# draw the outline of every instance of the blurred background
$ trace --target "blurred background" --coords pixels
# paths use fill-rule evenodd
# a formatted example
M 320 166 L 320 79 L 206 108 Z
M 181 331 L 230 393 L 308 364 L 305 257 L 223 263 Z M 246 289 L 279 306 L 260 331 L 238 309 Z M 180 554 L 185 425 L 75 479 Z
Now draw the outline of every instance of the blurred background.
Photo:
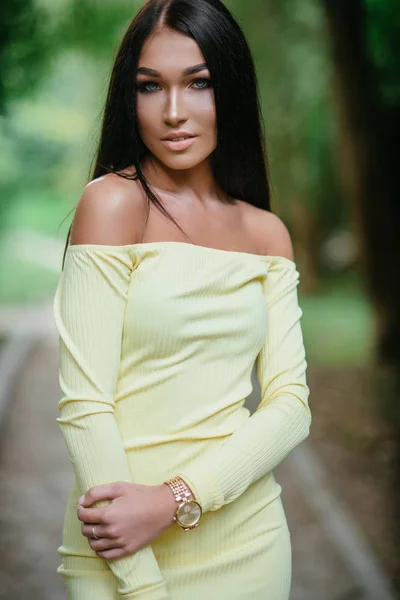
M 399 542 L 400 516 L 400 282 L 400 176 L 398 142 L 400 135 L 400 8 L 397 0 L 225 0 L 248 37 L 258 72 L 273 188 L 273 209 L 289 227 L 301 276 L 300 300 L 309 370 L 310 402 L 314 417 L 311 437 L 278 468 L 293 539 L 293 600 L 382 600 L 398 597 L 400 589 Z M 143 2 L 123 0 L 10 0 L 2 4 L 0 19 L 0 485 L 0 598 L 54 600 L 65 598 L 60 577 L 54 572 L 59 562 L 55 550 L 61 542 L 62 519 L 72 474 L 56 422 L 58 395 L 56 342 L 50 307 L 59 276 L 66 235 L 92 163 L 114 53 L 127 26 Z M 255 409 L 257 382 L 248 406 Z

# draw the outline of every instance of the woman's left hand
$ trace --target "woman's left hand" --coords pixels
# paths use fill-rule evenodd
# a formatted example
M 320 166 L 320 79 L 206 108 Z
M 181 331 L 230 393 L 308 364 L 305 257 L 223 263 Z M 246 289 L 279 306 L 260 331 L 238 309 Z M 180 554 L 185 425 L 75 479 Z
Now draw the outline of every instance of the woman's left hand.
M 125 482 L 119 482 L 92 487 L 77 503 L 78 517 L 82 523 L 81 528 L 83 535 L 87 537 L 91 547 L 99 557 L 109 560 L 121 558 L 132 554 L 150 543 L 172 525 L 177 504 L 173 494 L 168 486 L 164 484 L 153 486 L 142 485 Z M 90 508 L 93 504 L 105 500 L 112 500 L 107 506 Z M 93 537 L 92 527 L 95 526 L 94 532 L 99 539 Z

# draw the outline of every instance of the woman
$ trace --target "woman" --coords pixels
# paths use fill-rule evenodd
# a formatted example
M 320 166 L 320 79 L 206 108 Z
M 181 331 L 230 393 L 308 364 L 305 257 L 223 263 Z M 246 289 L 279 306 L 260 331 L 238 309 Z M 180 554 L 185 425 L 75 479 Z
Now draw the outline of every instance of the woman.
M 269 190 L 254 67 L 248 45 L 234 18 L 219 0 L 150 0 L 133 20 L 121 44 L 113 68 L 94 174 L 80 198 L 66 247 L 65 260 L 54 303 L 54 313 L 60 337 L 60 424 L 75 475 L 65 515 L 59 572 L 64 577 L 69 600 L 110 600 L 136 598 L 150 600 L 288 600 L 291 576 L 290 535 L 273 470 L 309 433 L 310 420 L 305 358 L 297 296 L 298 273 L 294 261 L 291 240 L 284 223 L 269 211 Z M 256 360 L 262 400 L 252 416 L 242 403 L 252 390 L 251 371 Z

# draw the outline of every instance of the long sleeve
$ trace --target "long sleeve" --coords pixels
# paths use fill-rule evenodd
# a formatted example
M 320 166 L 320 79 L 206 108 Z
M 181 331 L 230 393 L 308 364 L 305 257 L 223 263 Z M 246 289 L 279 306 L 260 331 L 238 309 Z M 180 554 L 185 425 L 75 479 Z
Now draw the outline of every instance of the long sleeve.
M 62 395 L 58 405 L 61 414 L 57 420 L 63 435 L 81 494 L 93 486 L 119 481 L 132 482 L 131 475 L 123 444 L 114 415 L 115 404 L 114 399 L 120 359 L 124 315 L 130 278 L 134 262 L 132 249 L 128 247 L 94 247 L 84 245 L 68 247 L 64 271 L 61 275 L 54 302 L 54 314 L 59 336 L 59 378 Z M 166 584 L 151 547 L 147 546 L 130 556 L 106 562 L 117 579 L 118 592 L 121 599 L 165 600 L 169 598 Z M 109 502 L 96 503 L 101 507 Z
M 308 436 L 311 422 L 311 414 L 308 403 L 309 391 L 306 381 L 306 360 L 300 321 L 302 314 L 298 301 L 297 289 L 299 276 L 295 263 L 283 257 L 274 257 L 263 285 L 268 314 L 268 329 L 265 342 L 257 358 L 257 374 L 261 389 L 261 401 L 256 411 L 219 446 L 201 460 L 195 462 L 177 475 L 181 476 L 191 488 L 205 511 L 217 509 L 235 500 L 253 483 L 272 470 L 300 443 Z

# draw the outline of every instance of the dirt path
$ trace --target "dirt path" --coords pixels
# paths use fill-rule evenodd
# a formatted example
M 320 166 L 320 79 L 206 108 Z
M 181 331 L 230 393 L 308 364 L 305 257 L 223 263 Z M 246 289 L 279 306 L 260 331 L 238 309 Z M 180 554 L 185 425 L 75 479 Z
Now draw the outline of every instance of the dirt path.
M 58 557 L 56 550 L 59 544 L 67 490 L 72 480 L 70 466 L 56 425 L 57 401 L 59 393 L 56 369 L 57 351 L 55 339 L 46 339 L 30 357 L 16 387 L 13 406 L 2 442 L 2 457 L 0 475 L 0 596 L 8 600 L 61 600 L 65 598 L 63 587 L 56 572 Z

